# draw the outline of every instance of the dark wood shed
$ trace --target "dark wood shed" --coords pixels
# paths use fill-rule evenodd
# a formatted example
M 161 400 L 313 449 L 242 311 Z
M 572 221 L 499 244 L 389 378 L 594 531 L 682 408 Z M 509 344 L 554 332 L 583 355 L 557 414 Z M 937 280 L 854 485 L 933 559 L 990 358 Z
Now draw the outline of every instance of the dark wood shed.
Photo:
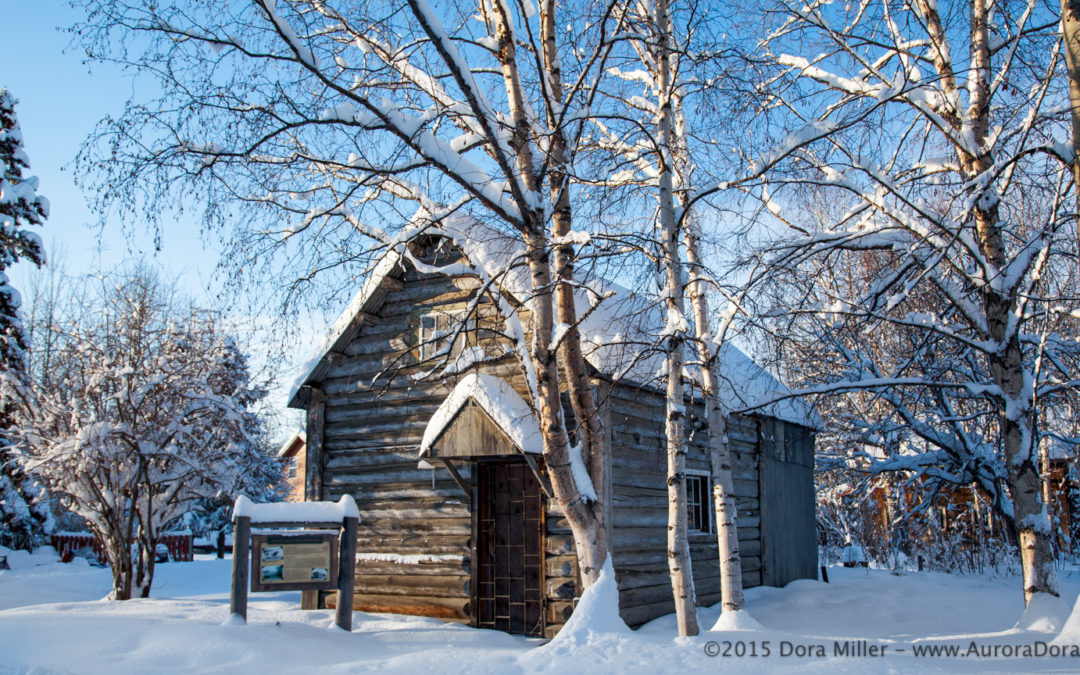
M 473 229 L 467 241 L 444 228 L 399 253 L 390 252 L 379 263 L 298 380 L 289 406 L 307 410 L 307 499 L 333 499 L 351 493 L 360 509 L 355 609 L 425 615 L 529 635 L 552 635 L 569 618 L 580 590 L 573 540 L 558 507 L 546 492 L 536 423 L 526 403 L 527 380 L 506 336 L 519 329 L 503 320 L 507 306 L 527 317 L 525 292 L 514 293 L 513 242 L 492 233 L 478 242 Z M 643 350 L 656 310 L 616 286 L 596 282 L 586 303 L 607 297 L 581 326 L 611 452 L 607 462 L 582 457 L 604 497 L 623 618 L 633 627 L 674 610 L 665 554 L 667 512 L 662 391 L 654 378 L 657 357 Z M 732 420 L 730 435 L 737 457 L 735 476 L 745 586 L 782 584 L 817 575 L 812 416 L 795 401 Z M 691 447 L 687 463 L 693 567 L 698 603 L 705 606 L 721 600 L 703 407 L 696 402 L 691 420 Z M 730 396 L 781 391 L 781 385 L 733 346 L 724 352 Z M 502 276 L 502 293 L 497 297 L 485 281 Z

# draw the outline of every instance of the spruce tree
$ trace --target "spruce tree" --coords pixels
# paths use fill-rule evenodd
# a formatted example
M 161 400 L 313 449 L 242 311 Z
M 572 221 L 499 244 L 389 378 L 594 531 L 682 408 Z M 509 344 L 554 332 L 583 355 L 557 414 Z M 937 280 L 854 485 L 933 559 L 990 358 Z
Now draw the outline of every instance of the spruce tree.
M 26 359 L 27 339 L 18 315 L 20 295 L 9 283 L 7 269 L 16 262 L 24 258 L 39 267 L 44 261 L 43 249 L 38 235 L 24 227 L 42 225 L 48 214 L 48 200 L 37 194 L 38 180 L 35 176 L 23 177 L 23 169 L 30 169 L 29 159 L 22 146 L 22 137 L 14 110 L 15 100 L 5 88 L 0 88 L 0 234 L 0 382 L 4 383 L 0 391 L 0 545 L 15 548 L 31 548 L 41 539 L 47 515 L 36 482 L 24 473 L 15 459 L 18 450 L 11 442 L 12 413 L 26 380 Z

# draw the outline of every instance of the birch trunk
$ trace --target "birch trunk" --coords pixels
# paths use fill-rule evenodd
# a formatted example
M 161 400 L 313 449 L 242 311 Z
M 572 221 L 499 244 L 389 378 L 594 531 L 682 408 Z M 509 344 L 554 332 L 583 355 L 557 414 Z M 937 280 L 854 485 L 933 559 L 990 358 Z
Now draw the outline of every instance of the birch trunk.
M 712 353 L 709 315 L 704 283 L 697 273 L 693 273 L 687 291 L 693 313 L 697 355 L 702 364 L 703 387 L 708 425 L 708 441 L 721 581 L 723 612 L 735 612 L 744 608 L 741 561 L 738 537 L 737 511 L 732 470 L 733 461 L 728 434 L 729 413 L 719 395 L 719 352 Z M 692 270 L 702 269 L 698 238 L 691 224 L 683 227 L 687 261 Z M 716 350 L 722 341 L 718 337 Z
M 558 362 L 550 344 L 553 332 L 555 302 L 543 207 L 536 206 L 530 210 L 521 209 L 527 220 L 523 232 L 533 292 L 530 304 L 532 324 L 530 354 L 537 377 L 537 413 L 543 441 L 543 455 L 555 498 L 562 509 L 573 534 L 583 583 L 587 587 L 597 580 L 608 554 L 607 538 L 595 505 L 585 501 L 575 480 L 570 462 L 568 435 L 561 403 Z M 530 133 L 529 115 L 523 87 L 516 62 L 516 48 L 510 27 L 512 20 L 505 5 L 497 4 L 495 8 L 497 22 L 498 56 L 501 64 L 511 116 L 514 124 L 513 142 L 518 169 L 527 189 L 536 197 L 541 193 L 541 179 L 537 174 L 528 138 Z M 541 24 L 552 21 L 554 17 L 541 17 Z M 549 12 L 554 10 L 549 2 L 543 6 Z
M 563 510 L 574 537 L 583 584 L 587 587 L 597 580 L 608 554 L 608 545 L 605 531 L 595 509 L 596 505 L 585 502 L 575 481 L 570 463 L 568 437 L 562 412 L 557 364 L 554 352 L 549 349 L 549 341 L 553 326 L 553 309 L 550 268 L 545 237 L 527 237 L 527 254 L 534 292 L 532 304 L 533 328 L 531 351 L 537 376 L 539 408 L 538 413 L 543 441 L 543 454 L 547 471 L 551 479 L 554 496 Z
M 996 284 L 989 284 L 983 289 L 984 307 L 989 335 L 997 346 L 989 355 L 990 375 L 1003 394 L 1005 405 L 1001 417 L 1003 445 L 1007 470 L 1007 482 L 1013 502 L 1016 532 L 1021 554 L 1025 601 L 1029 602 L 1035 593 L 1059 594 L 1050 539 L 1051 529 L 1041 491 L 1033 425 L 1033 394 L 1018 335 L 1010 320 L 1018 300 L 1005 289 L 999 291 Z M 971 71 L 968 83 L 970 101 L 967 115 L 981 148 L 990 132 L 990 63 L 989 28 L 990 0 L 974 0 L 972 4 L 971 42 Z M 996 273 L 1003 271 L 1007 264 L 1005 243 L 1002 234 L 998 204 L 980 201 L 974 209 L 975 230 L 982 254 Z M 991 169 L 993 160 L 986 154 L 974 157 L 961 152 L 961 162 L 973 178 Z
M 988 281 L 980 290 L 987 335 L 994 347 L 986 355 L 992 382 L 1000 389 L 1003 410 L 1000 416 L 1000 430 L 1007 471 L 1005 482 L 1012 500 L 1012 511 L 1001 510 L 1009 518 L 1020 549 L 1026 602 L 1036 593 L 1059 594 L 1050 539 L 1050 526 L 1040 488 L 1033 423 L 1033 394 L 1016 326 L 1010 319 L 1020 300 L 1013 289 Z M 970 66 L 967 72 L 968 107 L 960 111 L 954 104 L 942 111 L 946 120 L 955 130 L 963 132 L 968 124 L 978 148 L 985 148 L 990 131 L 991 58 L 989 28 L 990 0 L 970 0 Z M 988 268 L 987 280 L 1000 278 L 1008 263 L 997 201 L 984 194 L 973 207 L 974 236 Z M 916 4 L 923 16 L 929 37 L 935 45 L 932 60 L 945 92 L 950 99 L 959 101 L 957 82 L 949 55 L 949 40 L 935 2 L 921 0 Z M 962 174 L 971 185 L 993 167 L 993 158 L 988 151 L 973 156 L 963 145 L 956 144 Z M 1000 498 L 994 506 L 1002 507 Z
M 1071 104 L 1071 122 L 1073 159 L 1072 168 L 1077 204 L 1076 225 L 1078 246 L 1080 243 L 1080 0 L 1061 0 L 1061 21 L 1066 63 L 1066 70 L 1069 82 L 1069 96 Z
M 666 423 L 668 506 L 669 512 L 667 542 L 668 563 L 680 636 L 697 635 L 699 631 L 696 613 L 696 601 L 692 574 L 688 535 L 685 465 L 686 457 L 685 406 L 682 379 L 683 373 L 686 323 L 683 304 L 684 292 L 673 186 L 673 110 L 671 93 L 673 88 L 670 60 L 670 44 L 671 26 L 667 0 L 656 2 L 658 90 L 658 140 L 659 208 L 662 264 L 666 281 L 664 302 L 667 321 L 665 332 L 667 358 Z
M 603 525 L 604 501 L 608 498 L 603 489 L 607 450 L 605 446 L 604 435 L 577 328 L 578 320 L 574 298 L 574 251 L 571 243 L 556 243 L 553 252 L 553 261 L 556 280 L 555 299 L 557 321 L 569 327 L 558 349 L 565 375 L 570 400 L 577 422 L 579 433 L 578 443 L 591 476 L 598 499 L 593 509 Z M 542 56 L 548 82 L 547 95 L 549 99 L 547 108 L 548 126 L 552 132 L 549 159 L 551 166 L 549 184 L 552 208 L 552 234 L 557 241 L 572 230 L 572 214 L 569 193 L 569 180 L 565 169 L 567 161 L 567 141 L 559 114 L 562 108 L 563 88 L 560 62 L 557 50 L 555 22 L 555 3 L 551 0 L 544 0 L 543 5 L 541 31 L 543 50 Z

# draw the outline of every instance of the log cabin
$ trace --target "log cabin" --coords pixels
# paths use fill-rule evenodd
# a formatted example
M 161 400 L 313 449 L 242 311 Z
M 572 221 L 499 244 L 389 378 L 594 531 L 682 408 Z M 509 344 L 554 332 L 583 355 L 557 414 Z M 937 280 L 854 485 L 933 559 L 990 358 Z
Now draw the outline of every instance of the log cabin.
M 529 313 L 528 280 L 516 241 L 478 223 L 439 226 L 383 255 L 300 375 L 289 398 L 289 405 L 306 411 L 306 499 L 334 500 L 351 493 L 360 508 L 354 605 L 356 610 L 424 615 L 531 636 L 553 636 L 569 618 L 581 589 L 571 532 L 546 484 L 536 419 L 527 403 L 529 374 L 514 353 Z M 654 350 L 664 323 L 655 304 L 603 280 L 589 279 L 577 297 L 582 337 L 609 450 L 606 457 L 580 457 L 601 497 L 619 590 L 621 616 L 632 627 L 674 611 L 666 558 L 667 497 L 662 356 Z M 729 437 L 734 449 L 739 534 L 744 584 L 781 586 L 795 579 L 817 577 L 817 558 L 813 471 L 813 416 L 799 401 L 785 400 L 731 419 Z M 721 598 L 704 407 L 691 386 L 687 488 L 693 572 L 698 605 L 711 605 Z M 748 398 L 774 399 L 783 386 L 733 346 L 723 349 L 726 397 L 733 408 L 745 408 Z M 575 429 L 570 405 L 564 404 L 568 428 Z

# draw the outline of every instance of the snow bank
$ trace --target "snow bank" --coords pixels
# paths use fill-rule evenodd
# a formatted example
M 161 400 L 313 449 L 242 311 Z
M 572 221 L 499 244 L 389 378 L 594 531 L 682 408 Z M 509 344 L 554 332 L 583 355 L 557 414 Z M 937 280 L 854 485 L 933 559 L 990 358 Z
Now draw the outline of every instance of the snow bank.
M 1078 597 L 1069 615 L 1063 625 L 1058 636 L 1053 641 L 1054 644 L 1080 644 L 1080 597 Z
M 59 562 L 60 557 L 52 546 L 45 546 L 37 548 L 32 552 L 24 550 L 14 550 L 0 546 L 0 557 L 6 557 L 9 568 L 14 571 L 30 569 L 39 566 L 53 564 Z
M 251 520 L 252 525 L 263 523 L 286 522 L 339 522 L 348 517 L 359 518 L 359 510 L 352 496 L 344 494 L 338 502 L 321 501 L 317 502 L 287 502 L 256 504 L 244 495 L 239 495 L 235 501 L 233 517 L 248 516 Z
M 431 417 L 425 430 L 420 447 L 420 455 L 424 456 L 431 450 L 432 446 L 454 419 L 468 401 L 472 400 L 482 409 L 523 453 L 542 454 L 542 438 L 536 417 L 532 410 L 507 382 L 490 375 L 473 373 L 463 377 Z
M 712 627 L 710 631 L 763 631 L 764 627 L 751 616 L 747 610 L 743 610 L 722 612 L 720 616 Z
M 619 599 L 617 582 L 610 554 L 605 562 L 598 580 L 584 591 L 569 620 L 546 648 L 557 647 L 570 644 L 587 644 L 604 635 L 617 635 L 630 636 L 634 633 L 625 623 L 619 615 Z
M 677 640 L 674 615 L 665 616 L 633 632 L 618 622 L 616 588 L 609 563 L 600 582 L 585 592 L 574 618 L 557 638 L 543 647 L 540 640 L 473 628 L 426 617 L 355 612 L 353 633 L 332 629 L 332 611 L 299 609 L 299 592 L 251 594 L 246 627 L 226 627 L 231 560 L 199 555 L 195 562 L 163 565 L 156 570 L 155 597 L 121 602 L 100 602 L 112 584 L 108 569 L 58 564 L 0 573 L 0 673 L 53 672 L 110 675 L 123 672 L 275 673 L 345 672 L 414 673 L 441 672 L 660 675 L 702 672 L 855 674 L 942 672 L 1076 672 L 1076 658 L 917 658 L 911 653 L 913 643 L 958 645 L 962 654 L 974 640 L 980 647 L 1031 642 L 1044 636 L 1020 636 L 1008 630 L 1021 602 L 1017 577 L 919 573 L 897 577 L 884 570 L 832 568 L 833 583 L 797 582 L 782 588 L 747 588 L 747 603 L 766 630 L 743 635 L 747 648 L 751 639 L 771 644 L 771 657 L 708 657 L 708 643 L 738 642 L 739 635 L 706 634 Z M 881 658 L 835 657 L 833 643 L 860 640 L 890 647 Z M 791 645 L 823 645 L 827 658 L 780 656 L 783 641 Z M 1080 590 L 1080 570 L 1067 568 L 1062 576 L 1062 593 L 1070 606 Z M 1080 610 L 1070 620 L 1073 632 L 1058 639 L 1080 644 Z M 704 627 L 719 617 L 719 606 L 698 609 Z
M 1052 633 L 1062 630 L 1070 616 L 1070 606 L 1059 597 L 1044 593 L 1037 593 L 1033 595 L 1015 629 L 1029 631 Z

